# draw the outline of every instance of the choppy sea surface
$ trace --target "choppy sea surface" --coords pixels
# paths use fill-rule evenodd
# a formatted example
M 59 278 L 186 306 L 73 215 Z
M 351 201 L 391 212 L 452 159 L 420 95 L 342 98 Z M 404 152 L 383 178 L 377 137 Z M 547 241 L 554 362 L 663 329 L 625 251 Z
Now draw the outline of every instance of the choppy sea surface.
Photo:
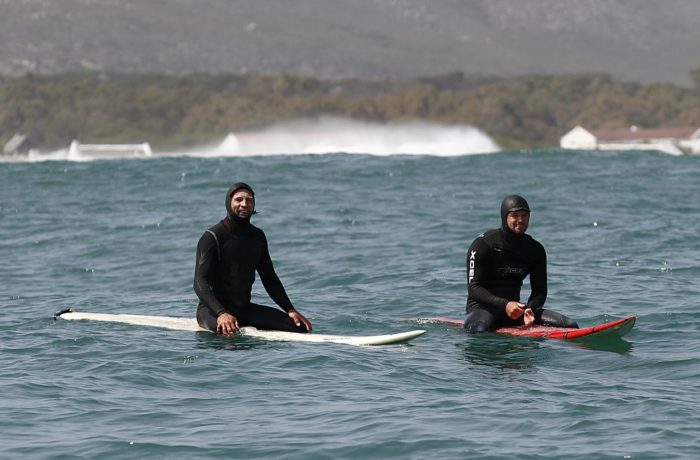
M 89 161 L 0 162 L 0 363 L 0 458 L 201 459 L 237 458 L 312 459 L 419 459 L 494 458 L 651 459 L 696 458 L 700 453 L 700 240 L 700 157 L 672 157 L 651 151 L 614 153 L 541 150 L 456 156 L 332 154 L 235 157 L 175 157 Z M 276 269 L 296 307 L 311 320 L 317 333 L 379 334 L 425 327 L 428 333 L 407 344 L 375 347 L 275 342 L 107 323 L 54 321 L 52 313 L 64 308 L 105 313 L 193 316 L 197 302 L 192 286 L 196 242 L 204 230 L 223 217 L 226 188 L 241 179 L 255 187 L 258 213 L 253 222 L 266 231 Z M 636 314 L 636 328 L 623 339 L 585 345 L 492 335 L 466 336 L 460 328 L 412 324 L 403 318 L 425 316 L 464 316 L 466 248 L 480 232 L 498 226 L 500 199 L 511 192 L 525 195 L 533 209 L 529 233 L 546 246 L 549 262 L 549 306 L 586 326 Z M 271 304 L 258 280 L 253 299 Z

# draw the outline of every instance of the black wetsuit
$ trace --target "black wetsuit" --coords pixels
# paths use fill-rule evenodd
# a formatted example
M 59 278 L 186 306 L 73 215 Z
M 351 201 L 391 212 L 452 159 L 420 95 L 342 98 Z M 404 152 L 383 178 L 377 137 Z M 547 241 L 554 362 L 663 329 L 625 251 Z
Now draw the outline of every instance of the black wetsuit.
M 198 243 L 194 281 L 194 289 L 200 300 L 197 311 L 197 319 L 200 326 L 216 332 L 217 317 L 226 311 L 236 317 L 239 326 L 253 326 L 260 329 L 300 332 L 307 332 L 304 325 L 297 326 L 286 313 L 294 308 L 282 284 L 274 270 L 264 232 L 250 223 L 248 219 L 231 218 L 230 205 L 230 197 L 235 190 L 229 190 L 227 197 L 227 208 L 229 215 L 220 222 L 204 232 Z M 251 303 L 251 292 L 257 270 L 265 289 L 275 303 L 285 311 Z
M 535 323 L 564 327 L 578 327 L 575 322 L 563 315 L 543 308 L 547 295 L 547 264 L 545 248 L 528 234 L 517 235 L 508 229 L 505 220 L 507 211 L 502 217 L 503 224 L 501 228 L 489 231 L 476 238 L 469 248 L 467 255 L 467 282 L 468 286 L 467 317 L 464 326 L 468 332 L 484 332 L 504 326 L 520 325 L 524 324 L 524 315 L 515 321 L 507 315 L 505 308 L 508 301 L 520 301 L 520 292 L 524 278 L 530 275 L 531 294 L 526 304 L 526 308 L 531 308 L 535 314 Z

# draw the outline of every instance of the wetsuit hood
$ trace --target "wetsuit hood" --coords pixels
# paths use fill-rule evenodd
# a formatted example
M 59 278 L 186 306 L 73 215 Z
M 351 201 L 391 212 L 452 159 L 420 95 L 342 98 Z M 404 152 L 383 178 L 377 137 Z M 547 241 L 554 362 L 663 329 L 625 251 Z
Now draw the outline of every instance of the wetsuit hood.
M 243 189 L 249 191 L 255 199 L 255 193 L 251 186 L 243 182 L 237 182 L 232 185 L 228 190 L 226 196 L 226 200 L 225 204 L 227 213 L 227 217 L 230 222 L 238 224 L 248 224 L 252 215 L 258 213 L 255 211 L 246 218 L 242 218 L 235 215 L 234 214 L 231 207 L 231 200 L 233 195 L 239 190 Z
M 507 217 L 510 212 L 521 211 L 525 211 L 530 212 L 530 208 L 528 202 L 522 196 L 516 195 L 511 195 L 504 198 L 501 205 L 501 229 L 510 237 L 520 236 L 515 234 L 508 228 L 507 221 Z

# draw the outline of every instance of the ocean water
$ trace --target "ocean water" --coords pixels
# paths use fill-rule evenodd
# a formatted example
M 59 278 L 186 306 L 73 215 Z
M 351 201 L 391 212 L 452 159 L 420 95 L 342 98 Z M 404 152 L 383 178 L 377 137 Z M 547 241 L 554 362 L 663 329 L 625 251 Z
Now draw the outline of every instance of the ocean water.
M 172 459 L 257 458 L 292 459 L 412 459 L 499 458 L 648 459 L 696 458 L 700 453 L 700 308 L 700 244 L 697 237 L 700 214 L 700 157 L 674 157 L 652 152 L 601 153 L 541 150 L 458 156 L 333 154 L 232 157 L 167 157 L 89 161 L 0 162 L 0 331 L 1 341 L 0 458 L 105 459 L 164 458 Z M 380 334 L 417 328 L 405 317 L 465 315 L 465 250 L 476 235 L 499 224 L 498 208 L 503 195 L 520 192 L 534 208 L 529 233 L 546 246 L 549 262 L 549 307 L 567 314 L 584 326 L 636 314 L 636 328 L 623 339 L 586 345 L 486 335 L 468 337 L 458 328 L 427 324 L 428 333 L 407 344 L 379 347 L 273 342 L 115 324 L 53 321 L 53 313 L 68 306 L 83 311 L 181 316 L 194 316 L 196 301 L 192 288 L 195 248 L 201 233 L 224 216 L 224 191 L 238 179 L 255 187 L 259 213 L 253 222 L 266 231 L 276 269 L 296 307 L 311 320 L 317 333 Z M 258 281 L 253 295 L 257 302 L 271 304 Z

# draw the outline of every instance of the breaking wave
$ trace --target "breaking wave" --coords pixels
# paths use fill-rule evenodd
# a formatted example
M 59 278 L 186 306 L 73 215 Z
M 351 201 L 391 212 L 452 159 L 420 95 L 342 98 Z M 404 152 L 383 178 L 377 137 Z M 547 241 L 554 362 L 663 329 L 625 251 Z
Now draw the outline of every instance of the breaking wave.
M 217 144 L 176 152 L 160 152 L 156 150 L 140 155 L 122 153 L 116 147 L 112 152 L 107 146 L 99 151 L 64 149 L 47 153 L 32 151 L 28 155 L 5 157 L 5 161 L 42 161 L 53 160 L 86 161 L 109 158 L 139 158 L 165 156 L 228 157 L 274 155 L 297 155 L 337 153 L 366 154 L 381 156 L 404 155 L 458 156 L 499 152 L 499 146 L 486 134 L 472 126 L 446 125 L 418 121 L 382 124 L 335 118 L 322 118 L 315 120 L 300 120 L 275 124 L 255 132 L 231 133 Z

